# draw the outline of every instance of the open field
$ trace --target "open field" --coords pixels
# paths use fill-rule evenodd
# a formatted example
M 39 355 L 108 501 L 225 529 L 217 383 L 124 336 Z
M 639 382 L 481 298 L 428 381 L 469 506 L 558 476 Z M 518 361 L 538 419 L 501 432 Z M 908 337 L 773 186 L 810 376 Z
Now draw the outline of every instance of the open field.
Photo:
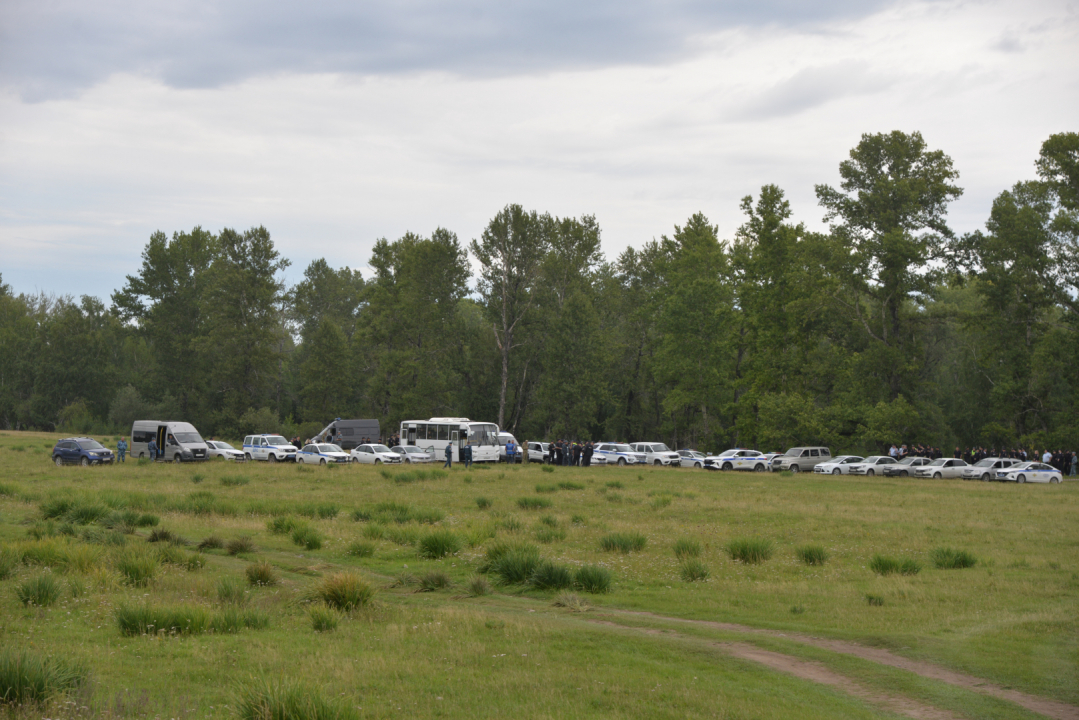
M 5 650 L 57 658 L 87 669 L 86 681 L 44 703 L 17 711 L 27 717 L 236 717 L 253 687 L 297 683 L 330 706 L 291 713 L 293 717 L 420 717 L 1079 718 L 1079 483 L 1025 486 L 955 481 L 714 473 L 678 469 L 493 467 L 418 475 L 408 469 L 210 464 L 183 466 L 129 463 L 105 468 L 53 467 L 47 453 L 56 435 L 0 432 L 0 680 Z M 354 571 L 374 592 L 347 613 L 329 607 L 317 592 L 341 571 Z M 592 593 L 582 586 L 546 590 L 502 581 L 535 564 L 524 544 L 554 564 L 535 575 L 553 587 L 610 573 L 610 592 Z M 938 547 L 966 551 L 977 560 L 973 567 L 940 570 L 933 561 Z M 55 581 L 56 599 L 42 607 L 21 601 L 43 575 Z M 519 548 L 500 559 L 487 557 L 508 541 Z M 890 558 L 898 568 L 886 576 L 871 570 Z M 456 547 L 440 560 L 420 557 Z

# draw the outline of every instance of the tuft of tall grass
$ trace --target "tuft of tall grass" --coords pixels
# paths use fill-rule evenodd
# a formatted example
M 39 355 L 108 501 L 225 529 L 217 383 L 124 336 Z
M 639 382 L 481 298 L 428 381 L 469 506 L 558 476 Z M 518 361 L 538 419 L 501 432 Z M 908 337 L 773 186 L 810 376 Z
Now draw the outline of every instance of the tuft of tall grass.
M 51 497 L 43 502 L 40 506 L 41 515 L 45 519 L 57 519 L 63 517 L 74 507 L 75 503 L 71 498 L 63 497 Z
M 487 510 L 491 508 L 493 504 L 489 498 L 483 497 L 476 498 L 476 502 L 478 509 L 483 510 Z
M 540 522 L 548 527 L 557 528 L 559 525 L 557 518 L 552 515 L 546 515 L 540 518 Z
M 181 545 L 189 544 L 186 540 L 180 536 L 175 534 L 168 530 L 163 528 L 156 528 L 150 532 L 147 538 L 147 542 L 152 543 L 162 542 Z
M 430 570 L 419 578 L 419 586 L 421 592 L 431 592 L 448 588 L 452 586 L 452 581 L 448 574 L 440 570 Z
M 698 558 L 701 553 L 701 544 L 695 540 L 687 538 L 681 538 L 674 543 L 673 550 L 674 556 L 679 560 L 684 561 L 691 558 Z
M 245 572 L 248 581 L 251 585 L 260 586 L 269 586 L 277 584 L 278 580 L 277 574 L 273 566 L 267 561 L 256 562 L 245 567 Z
M 201 550 L 220 549 L 224 548 L 224 541 L 214 535 L 210 535 L 197 544 L 197 549 Z
M 869 606 L 884 606 L 884 598 L 881 596 L 870 594 L 866 594 L 865 597 Z
M 326 698 L 316 690 L 293 681 L 262 678 L 250 681 L 237 689 L 237 698 L 233 703 L 238 720 L 355 720 L 359 716 L 350 706 Z
M 201 483 L 205 478 L 204 474 L 198 473 L 194 473 L 191 478 L 191 482 L 195 484 Z
M 485 570 L 495 575 L 501 584 L 522 584 L 528 582 L 540 559 L 539 550 L 536 546 L 525 543 L 495 543 L 487 548 L 485 563 L 481 566 L 481 570 Z
M 519 532 L 523 529 L 523 525 L 517 518 L 510 516 L 502 519 L 496 524 L 497 528 L 510 533 L 515 533 Z
M 241 536 L 241 537 L 230 539 L 226 544 L 225 548 L 227 553 L 233 556 L 243 554 L 252 553 L 256 551 L 256 547 L 252 538 L 248 536 Z
M 64 550 L 63 565 L 68 570 L 83 574 L 87 574 L 95 567 L 101 564 L 103 553 L 100 547 L 82 543 L 70 543 Z
M 568 490 L 573 491 L 584 490 L 585 486 L 579 483 L 567 481 L 562 481 L 558 483 L 558 487 L 563 490 Z
M 290 534 L 298 525 L 305 524 L 301 521 L 297 521 L 296 519 L 286 515 L 274 517 L 267 522 L 267 529 L 273 534 Z
M 46 567 L 61 568 L 65 565 L 68 545 L 65 541 L 54 538 L 45 538 L 26 543 L 21 547 L 21 559 L 24 564 Z
M 445 470 L 439 469 L 432 469 L 428 470 L 420 469 L 414 469 L 410 470 L 393 472 L 386 470 L 382 470 L 380 474 L 385 478 L 392 480 L 396 483 L 403 484 L 433 480 L 438 480 L 446 478 L 448 474 Z
M 577 569 L 574 575 L 573 584 L 575 588 L 594 594 L 602 594 L 610 592 L 613 579 L 610 571 L 603 567 L 596 565 L 584 565 Z
M 828 558 L 828 554 L 824 547 L 820 545 L 802 545 L 795 549 L 796 556 L 803 564 L 811 566 L 820 566 L 824 565 Z
M 551 501 L 545 498 L 526 497 L 524 498 L 519 498 L 516 502 L 519 508 L 526 510 L 546 509 L 552 506 Z
M 870 569 L 877 574 L 883 576 L 894 574 L 911 575 L 916 575 L 921 570 L 921 566 L 915 560 L 908 558 L 901 560 L 878 554 L 875 554 L 872 558 L 869 565 Z
M 224 475 L 219 480 L 220 484 L 227 487 L 234 487 L 246 485 L 251 481 L 247 476 L 241 475 Z
M 564 608 L 573 612 L 585 612 L 591 609 L 591 603 L 586 599 L 572 592 L 561 592 L 552 602 L 552 606 Z
M 269 626 L 269 618 L 266 613 L 253 609 L 230 606 L 224 608 L 211 617 L 209 628 L 213 632 L 223 634 L 234 634 L 245 628 L 252 629 L 264 629 Z
M 305 524 L 293 529 L 290 537 L 294 544 L 303 547 L 308 550 L 317 550 L 322 548 L 322 537 L 316 529 Z
M 654 498 L 650 503 L 650 507 L 654 510 L 658 510 L 663 509 L 671 505 L 672 501 L 672 497 L 665 495 Z
M 461 540 L 456 534 L 449 530 L 434 530 L 421 537 L 419 541 L 419 556 L 431 559 L 437 559 L 457 553 L 461 548 Z
M 536 540 L 544 544 L 550 544 L 554 542 L 559 542 L 564 541 L 567 535 L 565 529 L 557 528 L 543 527 L 536 530 Z
M 87 504 L 89 505 L 76 504 L 63 516 L 70 522 L 79 525 L 85 525 L 94 523 L 103 518 L 109 514 L 109 510 L 106 506 L 98 504 Z
M 46 607 L 55 603 L 59 597 L 61 590 L 60 585 L 51 574 L 43 574 L 30 579 L 16 586 L 16 595 L 21 604 L 32 606 Z
M 355 541 L 350 544 L 346 550 L 346 554 L 355 557 L 373 557 L 376 547 L 374 543 L 362 541 Z
M 491 585 L 487 579 L 480 575 L 475 575 L 469 578 L 467 585 L 467 589 L 470 596 L 477 597 L 489 595 L 492 591 Z
M 613 489 L 624 489 L 624 484 L 620 481 L 610 481 L 605 483 L 605 487 Z M 639 480 L 644 478 L 639 476 Z
M 35 653 L 8 648 L 0 650 L 0 704 L 16 708 L 32 705 L 40 705 L 60 694 L 79 687 L 86 681 L 88 673 L 86 666 L 52 657 L 44 657 Z
M 194 635 L 206 632 L 211 626 L 211 614 L 202 608 L 187 606 L 157 606 L 148 604 L 134 605 L 121 604 L 117 609 L 116 616 L 118 627 L 122 635 L 132 636 L 162 634 L 177 635 Z
M 547 473 L 551 473 L 555 472 L 555 470 L 554 466 L 548 465 L 542 465 L 541 467 L 541 471 Z
M 706 566 L 698 559 L 687 559 L 682 564 L 680 571 L 682 579 L 686 582 L 694 582 L 706 580 L 709 576 L 709 572 Z
M 373 540 L 380 540 L 386 535 L 386 528 L 384 525 L 377 523 L 373 523 L 364 527 L 361 533 L 364 537 Z
M 345 612 L 365 606 L 370 602 L 374 595 L 374 588 L 356 573 L 344 571 L 323 578 L 315 590 L 316 596 L 329 606 Z
M 321 633 L 333 631 L 337 628 L 340 618 L 340 613 L 336 610 L 323 604 L 316 604 L 308 607 L 308 615 L 312 625 L 312 629 L 316 632 Z
M 941 569 L 962 569 L 974 567 L 977 562 L 977 558 L 967 551 L 943 547 L 938 547 L 931 552 L 930 556 L 933 561 L 936 568 Z
M 637 533 L 613 533 L 607 535 L 600 539 L 600 548 L 605 551 L 612 552 L 618 552 L 625 554 L 643 550 L 647 541 L 644 535 Z
M 743 538 L 730 541 L 725 548 L 732 560 L 746 564 L 760 564 L 768 560 L 772 557 L 774 547 L 771 540 L 756 538 Z
M 246 585 L 238 579 L 230 576 L 226 576 L 218 581 L 216 588 L 218 602 L 224 605 L 245 605 L 248 601 L 250 597 Z
M 551 484 L 547 485 L 543 484 L 536 484 L 535 489 L 536 492 L 541 494 L 546 493 L 554 493 L 559 489 L 557 485 Z
M 404 546 L 407 545 L 416 545 L 419 540 L 419 532 L 417 528 L 406 526 L 404 527 L 392 527 L 387 529 L 386 533 L 386 537 L 396 544 Z
M 22 553 L 12 548 L 4 547 L 0 549 L 0 581 L 8 579 L 13 573 L 16 567 L 22 561 Z
M 573 573 L 567 566 L 548 560 L 543 560 L 536 565 L 529 580 L 529 584 L 536 589 L 545 590 L 560 590 L 571 587 L 574 581 Z
M 158 558 L 154 555 L 137 548 L 131 548 L 124 550 L 116 556 L 114 561 L 117 569 L 124 577 L 125 582 L 136 587 L 145 587 L 155 578 L 159 568 Z

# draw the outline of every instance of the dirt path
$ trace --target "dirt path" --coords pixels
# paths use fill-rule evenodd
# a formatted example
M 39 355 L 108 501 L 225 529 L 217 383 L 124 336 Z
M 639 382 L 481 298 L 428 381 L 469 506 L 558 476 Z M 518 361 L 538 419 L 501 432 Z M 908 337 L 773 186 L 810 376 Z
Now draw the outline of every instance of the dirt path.
M 979 693 L 1007 700 L 1036 713 L 1058 720 L 1079 720 L 1079 707 L 1059 701 L 1032 695 L 1016 690 L 1008 689 L 976 677 L 942 667 L 929 662 L 914 660 L 897 655 L 888 650 L 861 645 L 852 642 L 815 637 L 798 633 L 787 633 L 730 623 L 692 620 L 663 616 L 641 611 L 623 611 L 604 609 L 605 614 L 647 617 L 668 622 L 695 625 L 728 631 L 786 639 L 908 671 L 927 678 L 943 682 Z

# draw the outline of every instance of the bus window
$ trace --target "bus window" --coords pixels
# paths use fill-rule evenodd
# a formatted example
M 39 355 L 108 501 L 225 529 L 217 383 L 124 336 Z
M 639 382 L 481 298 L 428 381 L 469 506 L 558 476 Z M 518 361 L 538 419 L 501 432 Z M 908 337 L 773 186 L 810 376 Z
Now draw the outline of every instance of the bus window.
M 447 441 L 450 440 L 450 425 L 438 425 L 438 439 Z

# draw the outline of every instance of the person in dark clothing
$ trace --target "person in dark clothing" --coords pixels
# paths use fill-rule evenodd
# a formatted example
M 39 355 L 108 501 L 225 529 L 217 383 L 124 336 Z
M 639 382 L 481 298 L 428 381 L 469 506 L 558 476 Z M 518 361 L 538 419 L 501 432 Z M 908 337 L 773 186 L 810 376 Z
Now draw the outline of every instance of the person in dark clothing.
M 582 453 L 582 449 L 579 442 L 575 442 L 573 446 L 573 466 L 580 466 L 581 457 Z
M 453 448 L 452 443 L 448 443 L 445 449 L 445 459 L 444 468 L 452 468 L 452 450 Z
M 584 452 L 584 467 L 591 467 L 591 460 L 594 453 L 594 447 L 592 441 L 587 441 Z
M 462 449 L 462 454 L 461 461 L 463 461 L 465 465 L 466 469 L 470 467 L 472 463 L 472 447 L 470 441 L 465 444 L 467 445 Z
M 563 452 L 561 440 L 557 440 L 553 445 L 554 459 L 554 464 L 559 466 L 562 465 L 562 458 Z

